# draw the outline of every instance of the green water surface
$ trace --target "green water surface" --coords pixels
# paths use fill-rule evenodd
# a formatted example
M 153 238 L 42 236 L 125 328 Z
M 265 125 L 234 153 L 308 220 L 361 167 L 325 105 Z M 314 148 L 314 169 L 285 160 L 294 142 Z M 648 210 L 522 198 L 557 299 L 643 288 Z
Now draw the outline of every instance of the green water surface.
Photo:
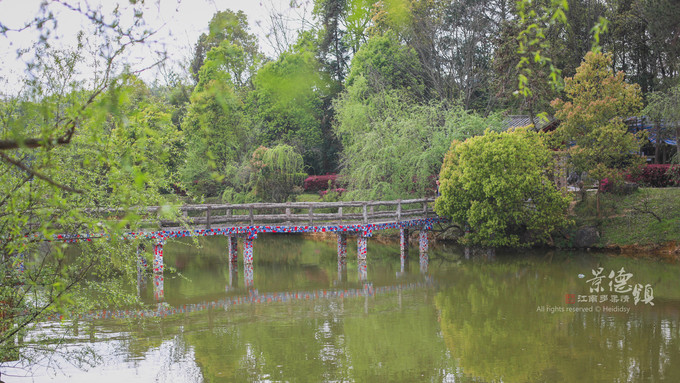
M 401 264 L 398 245 L 386 245 L 369 239 L 366 274 L 359 273 L 355 246 L 350 239 L 346 268 L 338 264 L 336 242 L 291 235 L 261 236 L 255 241 L 253 279 L 249 281 L 241 261 L 231 269 L 226 256 L 226 239 L 204 238 L 200 250 L 188 242 L 169 242 L 165 248 L 165 265 L 177 271 L 164 274 L 162 295 L 155 289 L 151 274 L 139 292 L 149 311 L 166 312 L 158 318 L 98 319 L 45 324 L 35 331 L 60 336 L 65 326 L 77 330 L 64 337 L 67 352 L 95 351 L 95 364 L 83 370 L 55 356 L 50 364 L 32 366 L 26 377 L 3 377 L 4 382 L 253 382 L 680 382 L 680 265 L 586 253 L 527 252 L 466 259 L 457 248 L 431 247 L 427 267 L 420 262 L 416 245 L 410 249 L 408 262 Z M 653 299 L 635 304 L 632 292 L 615 294 L 603 278 L 604 291 L 593 294 L 593 271 L 601 267 L 604 275 L 624 269 L 630 288 L 638 284 L 652 288 Z M 597 302 L 570 303 L 569 296 L 576 300 L 597 298 Z M 628 294 L 630 302 L 611 302 L 613 294 L 617 300 Z

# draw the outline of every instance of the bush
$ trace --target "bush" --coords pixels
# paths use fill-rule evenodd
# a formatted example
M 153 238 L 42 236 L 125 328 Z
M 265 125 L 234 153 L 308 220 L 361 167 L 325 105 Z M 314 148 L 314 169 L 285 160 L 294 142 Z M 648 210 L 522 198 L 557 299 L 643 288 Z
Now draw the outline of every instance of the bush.
M 680 178 L 680 166 L 667 164 L 649 164 L 644 166 L 635 174 L 630 174 L 626 176 L 627 180 L 646 186 L 655 187 L 662 187 L 677 186 Z
M 441 195 L 435 201 L 435 212 L 441 216 L 447 217 L 460 227 L 468 227 L 462 241 L 467 244 L 494 247 L 520 247 L 549 242 L 552 233 L 560 230 L 568 224 L 566 210 L 569 204 L 569 198 L 562 195 L 546 175 L 554 165 L 553 152 L 547 148 L 539 134 L 526 130 L 519 130 L 500 133 L 488 131 L 483 135 L 470 138 L 463 142 L 454 141 L 444 160 L 439 178 Z
M 337 178 L 338 178 L 337 174 L 326 174 L 328 175 L 313 176 L 309 176 L 304 180 L 303 187 L 305 192 L 313 192 L 324 191 L 329 188 L 329 181 L 331 188 L 336 188 Z
M 331 189 L 320 191 L 319 194 L 323 200 L 330 202 L 334 202 L 337 201 L 339 197 L 341 197 L 344 192 L 346 192 L 346 189 L 342 188 L 333 188 L 335 189 Z

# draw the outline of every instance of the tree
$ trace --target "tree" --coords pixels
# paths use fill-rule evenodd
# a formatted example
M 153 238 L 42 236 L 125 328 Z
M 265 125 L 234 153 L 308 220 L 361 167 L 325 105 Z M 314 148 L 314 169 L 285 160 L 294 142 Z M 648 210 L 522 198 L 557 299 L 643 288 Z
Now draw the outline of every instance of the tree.
M 209 33 L 200 36 L 196 46 L 190 69 L 195 82 L 199 82 L 201 69 L 210 51 L 226 42 L 226 50 L 232 44 L 239 52 L 240 60 L 228 62 L 237 64 L 224 69 L 230 73 L 232 82 L 240 87 L 246 85 L 262 60 L 262 54 L 258 51 L 257 37 L 249 32 L 247 17 L 243 11 L 234 12 L 229 9 L 215 13 L 209 24 Z
M 254 151 L 250 162 L 252 169 L 250 181 L 253 192 L 259 200 L 275 202 L 285 202 L 290 200 L 291 196 L 298 194 L 302 191 L 301 185 L 306 175 L 302 156 L 296 152 L 294 148 L 288 145 L 278 145 L 270 149 L 262 146 Z
M 337 121 L 335 131 L 344 148 L 341 160 L 343 179 L 348 182 L 349 198 L 370 198 L 374 199 L 405 198 L 412 196 L 421 197 L 434 190 L 435 175 L 439 172 L 446 151 L 452 139 L 462 139 L 483 133 L 486 128 L 500 130 L 502 119 L 496 114 L 487 118 L 465 111 L 461 105 L 434 101 L 424 104 L 414 101 L 409 91 L 402 89 L 389 89 L 377 94 L 362 75 L 336 100 Z
M 250 152 L 254 149 L 257 133 L 251 124 L 250 113 L 244 107 L 252 89 L 251 79 L 259 66 L 260 60 L 255 35 L 249 34 L 245 15 L 241 11 L 237 14 L 230 11 L 216 13 L 210 24 L 210 34 L 205 36 L 205 44 L 196 46 L 209 50 L 203 55 L 196 54 L 193 66 L 201 64 L 197 71 L 198 75 L 196 86 L 191 94 L 189 106 L 182 122 L 182 128 L 186 135 L 187 151 L 185 164 L 181 170 L 182 179 L 187 188 L 197 196 L 220 196 L 227 187 L 240 192 L 246 191 L 243 179 L 239 174 Z
M 610 54 L 588 52 L 573 77 L 565 79 L 565 92 L 567 100 L 555 99 L 551 104 L 556 110 L 555 116 L 562 122 L 556 132 L 558 139 L 566 143 L 573 143 L 568 149 L 572 164 L 578 172 L 587 171 L 590 177 L 598 182 L 605 178 L 620 179 L 622 171 L 641 164 L 641 157 L 635 154 L 640 148 L 634 134 L 628 132 L 624 119 L 638 114 L 642 105 L 640 86 L 626 83 L 622 72 L 612 73 L 612 59 Z
M 680 85 L 670 89 L 666 92 L 655 92 L 648 94 L 648 104 L 643 111 L 643 114 L 650 118 L 656 125 L 656 140 L 655 151 L 656 162 L 660 164 L 659 157 L 659 146 L 664 136 L 674 136 L 676 141 L 676 147 L 675 162 L 680 164 Z
M 127 226 L 138 227 L 142 212 L 132 207 L 154 204 L 165 205 L 159 191 L 168 188 L 170 179 L 167 171 L 173 146 L 182 138 L 171 123 L 169 110 L 154 104 L 145 87 L 121 65 L 122 57 L 131 45 L 141 43 L 154 32 L 143 28 L 142 4 L 121 5 L 110 15 L 104 7 L 92 8 L 87 3 L 61 2 L 41 2 L 38 14 L 20 27 L 12 29 L 5 18 L 0 19 L 0 38 L 12 38 L 14 33 L 35 33 L 38 37 L 28 69 L 28 79 L 20 93 L 0 100 L 0 256 L 0 272 L 2 276 L 0 318 L 0 361 L 24 356 L 24 349 L 14 341 L 34 324 L 49 315 L 69 309 L 71 313 L 121 304 L 133 304 L 137 300 L 110 276 L 121 275 L 133 279 L 136 257 L 133 242 L 120 241 L 119 236 Z M 49 47 L 57 33 L 56 11 L 78 14 L 88 22 L 78 34 L 76 47 L 60 50 Z M 75 260 L 64 257 L 65 243 L 53 242 L 51 247 L 44 244 L 56 234 L 74 235 L 88 233 L 102 238 L 83 246 Z M 117 221 L 90 212 L 101 208 L 119 208 L 124 210 Z M 90 78 L 79 77 L 78 72 L 86 61 L 94 63 Z M 82 291 L 96 292 L 98 299 L 83 300 Z M 85 56 L 88 43 L 95 47 L 96 55 Z
M 254 117 L 261 125 L 260 144 L 271 145 L 280 143 L 292 146 L 304 157 L 306 168 L 315 175 L 323 170 L 322 164 L 328 161 L 322 151 L 323 140 L 328 138 L 322 136 L 323 101 L 330 94 L 331 82 L 327 75 L 321 71 L 320 64 L 314 55 L 312 38 L 307 34 L 303 34 L 291 51 L 285 52 L 275 61 L 265 64 L 258 72 L 253 81 L 255 87 L 250 102 Z
M 493 247 L 518 247 L 549 242 L 551 233 L 567 224 L 566 209 L 569 199 L 560 193 L 546 175 L 546 170 L 553 166 L 553 154 L 546 146 L 539 134 L 525 130 L 499 133 L 489 131 L 483 135 L 470 138 L 462 142 L 454 141 L 444 160 L 439 177 L 441 196 L 436 200 L 435 211 L 441 216 L 448 217 L 466 232 L 461 240 L 465 243 Z
M 422 73 L 416 52 L 411 48 L 401 43 L 393 32 L 389 31 L 384 34 L 375 36 L 362 46 L 353 59 L 350 72 L 346 80 L 346 86 L 350 87 L 360 77 L 364 77 L 368 82 L 369 86 L 368 91 L 374 93 L 379 93 L 393 89 L 397 89 L 410 93 L 415 100 L 423 100 L 424 86 L 421 76 Z

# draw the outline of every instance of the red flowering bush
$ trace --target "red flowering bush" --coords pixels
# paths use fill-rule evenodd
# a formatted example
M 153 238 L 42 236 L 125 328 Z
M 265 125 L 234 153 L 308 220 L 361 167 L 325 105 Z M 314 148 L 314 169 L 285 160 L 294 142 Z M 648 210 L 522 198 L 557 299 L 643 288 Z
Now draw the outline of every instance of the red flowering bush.
M 632 182 L 647 186 L 656 187 L 662 187 L 677 186 L 680 179 L 680 165 L 660 164 L 649 164 L 642 167 L 637 174 L 630 174 L 626 176 L 626 179 Z
M 307 192 L 320 191 L 325 190 L 329 188 L 329 180 L 331 188 L 336 188 L 336 185 L 338 177 L 337 174 L 326 174 L 328 175 L 311 176 L 307 177 L 304 181 L 303 186 L 304 191 Z
M 338 196 L 340 196 L 347 190 L 344 188 L 334 188 L 336 189 L 331 189 L 319 191 L 319 195 L 323 198 L 327 196 L 330 193 L 337 193 Z

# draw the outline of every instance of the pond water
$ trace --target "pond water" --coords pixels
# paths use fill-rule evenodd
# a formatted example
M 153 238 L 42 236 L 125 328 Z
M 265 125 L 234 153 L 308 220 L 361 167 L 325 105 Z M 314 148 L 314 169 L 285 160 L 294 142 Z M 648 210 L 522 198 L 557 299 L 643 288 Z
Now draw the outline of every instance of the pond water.
M 36 331 L 64 343 L 61 354 L 52 355 L 25 372 L 7 371 L 28 377 L 2 376 L 4 382 L 249 382 L 254 381 L 333 382 L 680 382 L 680 264 L 585 253 L 529 252 L 465 259 L 457 248 L 430 247 L 429 264 L 420 264 L 416 246 L 411 248 L 407 264 L 401 264 L 398 245 L 386 245 L 370 239 L 365 274 L 356 259 L 356 246 L 349 246 L 346 267 L 338 263 L 335 241 L 291 236 L 260 236 L 255 242 L 252 278 L 241 262 L 233 269 L 226 260 L 226 240 L 219 238 L 204 239 L 199 250 L 189 242 L 169 242 L 165 248 L 165 265 L 177 271 L 165 273 L 161 293 L 150 274 L 140 294 L 149 307 L 147 311 L 92 313 L 106 319 L 84 319 L 76 322 L 44 323 Z M 71 358 L 76 355 L 96 364 L 79 366 Z

